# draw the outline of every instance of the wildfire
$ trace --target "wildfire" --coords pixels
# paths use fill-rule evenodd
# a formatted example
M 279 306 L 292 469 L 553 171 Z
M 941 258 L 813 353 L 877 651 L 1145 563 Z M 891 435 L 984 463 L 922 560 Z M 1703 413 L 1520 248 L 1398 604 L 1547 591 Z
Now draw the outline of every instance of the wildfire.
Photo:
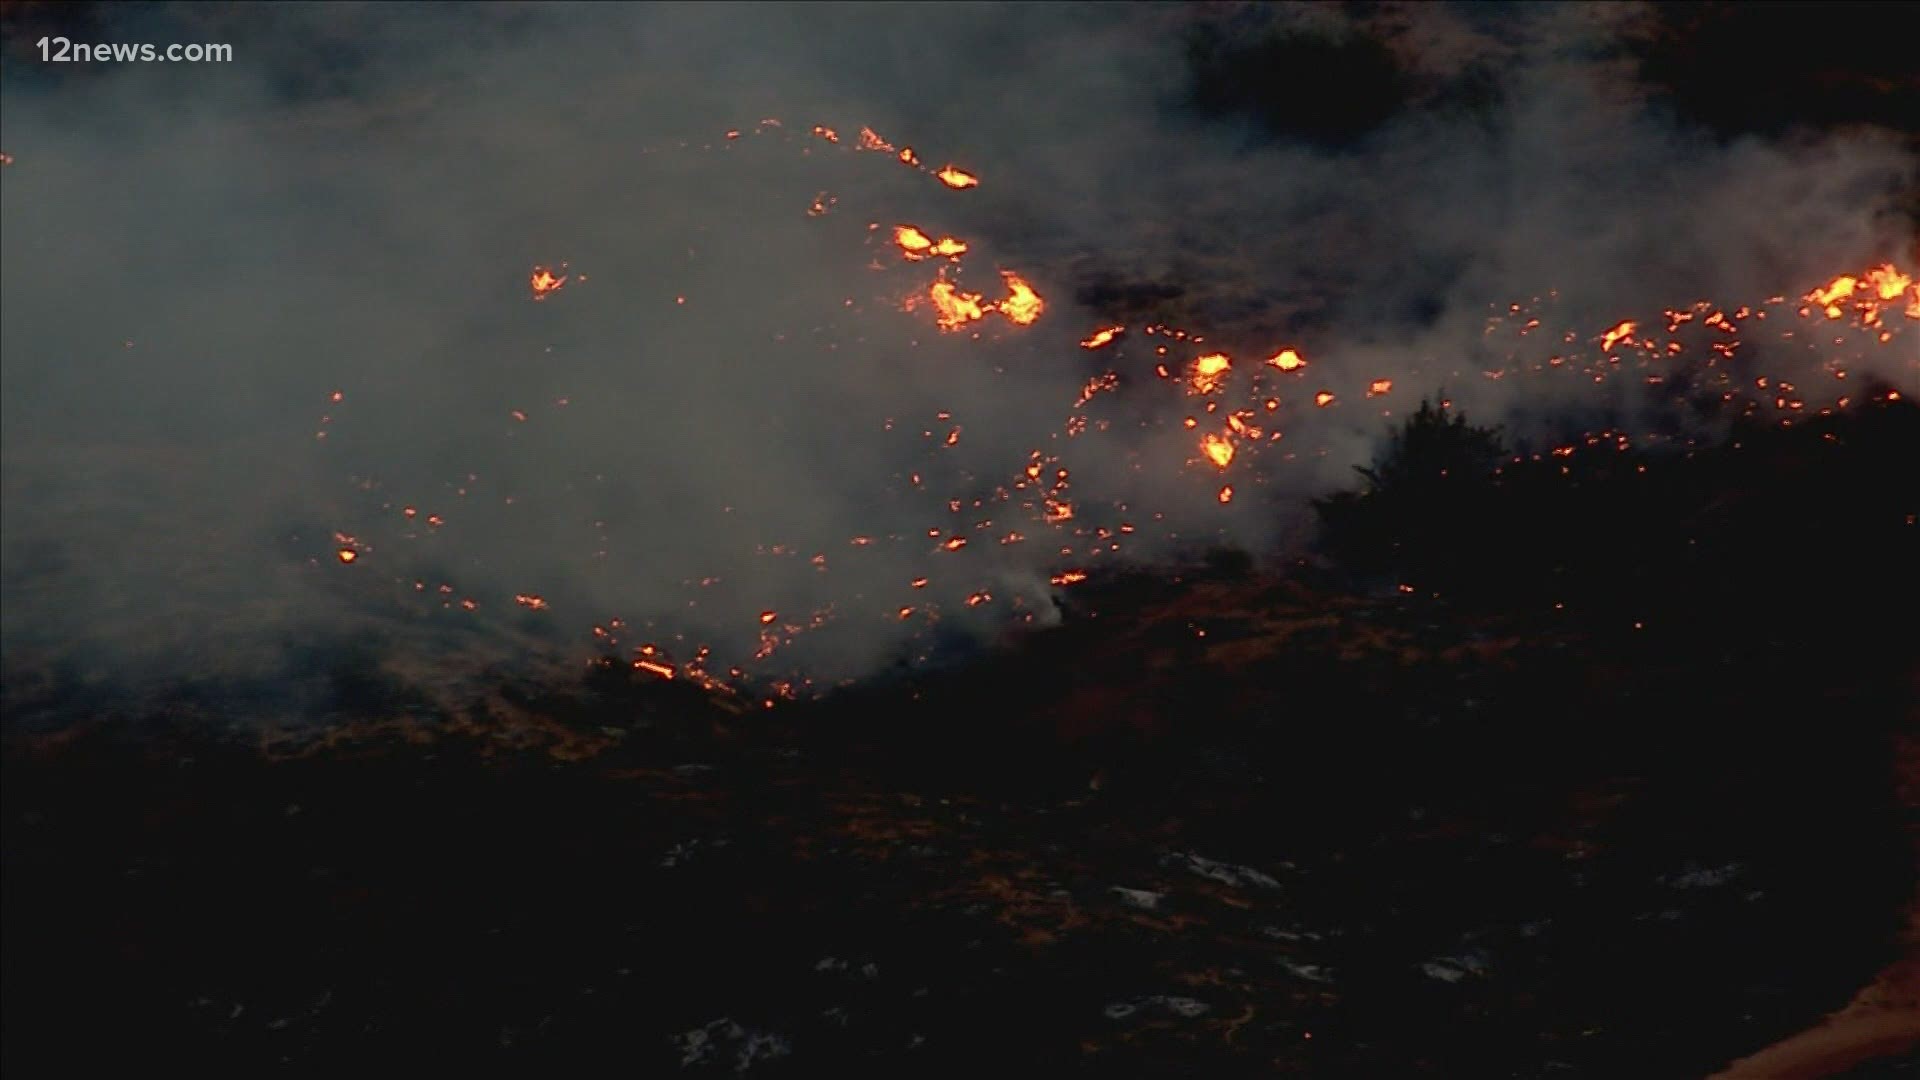
M 562 288 L 568 279 L 568 275 L 554 273 L 549 267 L 536 265 L 529 279 L 534 301 L 540 301 Z
M 1814 290 L 1806 296 L 1809 301 L 1824 308 L 1828 319 L 1837 319 L 1841 317 L 1842 310 L 1838 302 L 1852 297 L 1859 283 L 1856 277 L 1849 275 L 1844 275 L 1837 278 L 1826 287 Z
M 956 257 L 968 251 L 967 243 L 950 236 L 943 236 L 937 242 L 912 225 L 899 225 L 894 228 L 893 241 L 905 258 L 911 261 L 917 261 L 930 257 Z
M 1892 264 L 1883 264 L 1865 271 L 1864 278 L 1851 275 L 1841 275 L 1823 287 L 1809 292 L 1803 299 L 1821 309 L 1828 320 L 1844 318 L 1849 302 L 1860 311 L 1864 324 L 1877 327 L 1880 323 L 1880 303 L 1896 301 L 1907 291 L 1912 290 L 1913 298 L 1903 313 L 1909 318 L 1920 319 L 1920 287 L 1915 286 L 1913 277 L 1900 271 Z M 1866 297 L 1855 299 L 1864 290 Z
M 1868 282 L 1875 290 L 1880 299 L 1886 301 L 1896 300 L 1906 291 L 1914 286 L 1913 276 L 1901 272 L 1891 264 L 1884 264 L 1869 271 L 1867 277 Z
M 935 174 L 939 180 L 947 186 L 956 190 L 972 188 L 978 185 L 979 181 L 977 177 L 950 164 L 941 169 Z
M 937 324 L 942 331 L 956 331 L 968 323 L 983 318 L 985 312 L 980 294 L 963 292 L 955 285 L 944 280 L 938 280 L 929 287 L 928 296 L 935 308 Z
M 1306 366 L 1306 362 L 1296 350 L 1288 348 L 1280 351 L 1266 361 L 1268 365 L 1283 371 L 1296 371 Z
M 1623 321 L 1604 333 L 1601 340 L 1603 352 L 1610 352 L 1617 343 L 1624 342 L 1631 343 L 1632 335 L 1637 331 L 1637 324 L 1632 321 Z
M 1217 468 L 1224 469 L 1232 462 L 1236 453 L 1234 445 L 1228 437 L 1213 433 L 1209 433 L 1203 437 L 1201 448 L 1204 455 Z
M 1211 394 L 1218 390 L 1231 366 L 1231 360 L 1223 353 L 1213 353 L 1198 357 L 1195 362 L 1190 382 L 1194 393 L 1199 394 Z
M 1110 363 L 1089 359 L 1073 377 L 1081 387 L 1063 422 L 1051 435 L 1053 451 L 1023 448 L 1012 458 L 975 474 L 991 445 L 976 435 L 968 435 L 964 467 L 932 468 L 919 462 L 898 474 L 906 497 L 939 499 L 946 512 L 908 530 L 852 536 L 847 560 L 870 559 L 895 544 L 943 563 L 937 586 L 919 567 L 890 578 L 895 596 L 858 592 L 815 608 L 810 617 L 745 607 L 732 620 L 742 630 L 757 629 L 759 662 L 801 634 L 855 608 L 859 616 L 937 625 L 945 610 L 962 602 L 971 607 L 996 603 L 996 593 L 987 589 L 1002 547 L 1025 543 L 1020 553 L 1060 560 L 1048 569 L 1117 554 L 1139 528 L 1142 543 L 1151 535 L 1177 536 L 1190 525 L 1150 508 L 1070 492 L 1068 447 L 1075 452 L 1106 453 L 1091 446 L 1111 431 L 1124 440 L 1135 427 L 1176 440 L 1170 464 L 1204 475 L 1205 466 L 1217 470 L 1213 481 L 1190 493 L 1204 504 L 1205 486 L 1222 507 L 1235 503 L 1238 484 L 1277 480 L 1283 464 L 1311 456 L 1329 458 L 1340 438 L 1316 442 L 1335 416 L 1295 418 L 1285 407 L 1272 369 L 1285 375 L 1302 372 L 1310 364 L 1296 347 L 1246 354 L 1241 379 L 1233 379 L 1234 364 L 1227 351 L 1201 351 L 1237 347 L 1233 341 L 1206 344 L 1200 333 L 1156 323 L 1135 325 L 1129 351 L 1145 346 L 1155 352 L 1141 358 L 1140 373 L 1157 372 L 1159 379 L 1136 378 L 1118 356 Z M 1840 275 L 1804 294 L 1800 325 L 1775 305 L 1787 303 L 1786 295 L 1723 310 L 1707 300 L 1664 310 L 1659 340 L 1637 339 L 1638 323 L 1628 319 L 1601 331 L 1599 324 L 1554 325 L 1544 299 L 1494 306 L 1485 335 L 1532 336 L 1522 350 L 1552 340 L 1537 353 L 1512 351 L 1472 357 L 1473 367 L 1490 380 L 1560 369 L 1597 382 L 1612 378 L 1645 379 L 1648 384 L 1694 377 L 1737 408 L 1792 419 L 1845 408 L 1853 397 L 1815 395 L 1815 381 L 1788 371 L 1802 389 L 1771 371 L 1764 375 L 1732 362 L 1744 334 L 1752 336 L 1770 316 L 1800 353 L 1813 353 L 1828 380 L 1848 380 L 1848 366 L 1862 359 L 1854 349 L 1872 337 L 1884 344 L 1907 328 L 1881 323 L 1903 309 L 1909 319 L 1920 320 L 1920 290 L 1914 276 L 1888 264 Z M 1018 328 L 1036 324 L 1048 304 L 1020 273 L 1000 269 L 1004 292 L 996 300 L 965 290 L 958 261 L 970 246 L 957 238 L 898 223 L 889 232 L 877 221 L 867 227 L 869 257 L 874 236 L 891 243 L 903 261 L 955 260 L 939 264 L 937 280 L 904 288 L 908 311 L 931 306 L 939 331 L 956 332 L 996 314 Z M 867 127 L 843 143 L 831 129 L 799 127 L 781 137 L 806 148 L 803 153 L 826 154 L 819 140 L 840 144 L 839 151 L 861 150 L 888 156 L 916 170 L 929 172 L 948 187 L 960 190 L 978 186 L 976 176 L 952 166 L 926 170 L 911 147 L 899 149 Z M 677 664 L 648 646 L 632 662 L 634 668 L 667 679 L 684 678 L 717 692 L 746 677 L 743 667 L 711 669 L 725 677 L 708 676 L 710 647 L 699 644 L 691 659 Z M 1310 398 L 1317 409 L 1336 405 L 1337 395 L 1390 395 L 1397 380 L 1322 370 L 1328 366 L 1316 360 L 1316 381 L 1323 381 L 1317 393 L 1287 393 L 1288 407 Z M 940 409 L 933 418 L 886 417 L 885 430 L 919 434 L 918 446 L 931 454 L 961 443 L 961 416 Z M 408 540 L 446 524 L 440 516 L 396 501 L 383 506 Z M 530 283 L 535 301 L 584 276 L 570 274 L 565 263 L 534 267 Z M 1626 449 L 1628 433 L 1608 431 L 1551 451 L 1557 458 L 1585 452 L 1587 447 Z M 1116 345 L 1127 325 L 1092 325 L 1078 344 L 1089 352 Z M 349 533 L 334 534 L 336 560 L 351 565 L 377 549 Z M 1144 449 L 1165 445 L 1157 441 L 1122 442 L 1116 456 L 1125 466 L 1141 472 Z M 824 574 L 826 557 L 770 543 L 758 549 L 767 556 L 795 556 Z M 770 684 L 782 698 L 804 694 L 811 681 L 791 671 Z M 442 608 L 475 610 L 450 583 L 437 586 Z M 1088 570 L 1058 570 L 1049 579 L 1056 588 L 1088 581 Z M 593 631 L 604 645 L 627 633 L 617 618 Z M 1170 399 L 1158 408 L 1133 409 L 1127 395 L 1158 395 Z M 538 612 L 548 603 L 536 594 L 514 594 L 517 605 Z M 807 214 L 826 214 L 836 201 L 827 192 L 819 192 Z M 515 421 L 534 423 L 525 410 L 497 402 Z M 999 597 L 1006 607 L 1020 613 L 1026 599 L 1019 594 Z M 1283 418 L 1301 423 L 1281 449 Z M 713 584 L 718 578 L 688 577 L 688 586 Z M 1423 390 L 1417 383 L 1403 382 L 1401 394 Z M 464 498 L 470 489 L 459 485 L 449 490 Z M 857 301 L 845 299 L 845 308 L 858 311 Z M 758 135 L 778 122 L 763 121 Z M 416 590 L 430 592 L 433 586 L 415 583 Z
M 1045 307 L 1045 302 L 1024 279 L 1010 271 L 1003 271 L 1002 276 L 1009 293 L 1008 297 L 998 302 L 995 309 L 1011 322 L 1021 326 L 1030 325 L 1038 319 Z

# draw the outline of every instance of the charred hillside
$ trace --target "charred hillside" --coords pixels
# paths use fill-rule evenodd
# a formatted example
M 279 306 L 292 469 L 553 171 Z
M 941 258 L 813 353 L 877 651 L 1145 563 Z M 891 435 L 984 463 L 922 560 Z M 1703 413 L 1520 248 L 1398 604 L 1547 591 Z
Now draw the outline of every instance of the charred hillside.
M 637 1062 L 663 1069 L 960 1073 L 1010 1059 L 1094 1074 L 1283 1068 L 1318 1076 L 1565 1071 L 1578 1075 L 1699 1075 L 1835 1009 L 1890 956 L 1912 882 L 1911 809 L 1896 801 L 1891 743 L 1912 713 L 1911 642 L 1892 629 L 1913 584 L 1895 555 L 1911 542 L 1916 410 L 1894 400 L 1841 417 L 1734 432 L 1723 444 L 1645 455 L 1610 447 L 1535 458 L 1431 409 L 1415 416 L 1352 494 L 1327 500 L 1320 550 L 1285 561 L 1220 556 L 1189 568 L 1094 577 L 1071 590 L 1067 619 L 957 666 L 768 711 L 610 663 L 577 678 L 511 685 L 456 709 L 374 696 L 327 728 L 250 738 L 163 715 L 22 728 L 18 710 L 55 708 L 46 685 L 9 680 L 5 783 L 8 1065 L 29 1068 L 123 1057 L 329 1067 L 359 1061 Z

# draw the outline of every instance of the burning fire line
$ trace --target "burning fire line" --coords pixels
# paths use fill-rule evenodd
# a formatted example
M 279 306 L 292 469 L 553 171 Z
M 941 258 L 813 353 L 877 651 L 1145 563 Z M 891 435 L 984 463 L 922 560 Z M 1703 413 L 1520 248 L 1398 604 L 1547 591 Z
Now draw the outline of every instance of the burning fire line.
M 1477 374 L 1493 381 L 1517 375 L 1604 380 L 1632 376 L 1658 386 L 1677 365 L 1719 387 L 1725 405 L 1750 416 L 1770 409 L 1789 425 L 1796 414 L 1844 409 L 1858 397 L 1845 389 L 1848 370 L 1868 346 L 1886 346 L 1902 333 L 1898 321 L 1920 321 L 1920 286 L 1896 265 L 1882 264 L 1812 287 L 1792 306 L 1784 295 L 1729 309 L 1703 301 L 1664 312 L 1664 319 L 1625 319 L 1597 332 L 1547 331 L 1541 301 L 1507 304 L 1488 319 L 1484 337 L 1503 355 Z M 1299 394 L 1286 388 L 1311 365 L 1296 347 L 1281 347 L 1241 371 L 1228 350 L 1200 349 L 1205 335 L 1157 324 L 1137 328 L 1155 373 L 1190 403 L 1182 427 L 1200 432 L 1197 464 L 1239 479 L 1213 487 L 1211 501 L 1225 507 L 1237 501 L 1238 487 L 1297 457 L 1282 447 L 1281 418 L 1304 419 L 1347 398 L 1375 400 L 1392 396 L 1397 380 L 1375 376 Z M 985 496 L 944 498 L 948 522 L 930 527 L 917 541 L 943 559 L 958 559 L 941 579 L 963 579 L 954 603 L 967 608 L 1004 607 L 1016 618 L 1032 618 L 1018 595 L 1003 600 L 987 583 L 963 583 L 975 555 L 1043 536 L 1072 567 L 1048 578 L 1055 589 L 1086 582 L 1093 563 L 1120 553 L 1143 521 L 1167 524 L 1165 513 L 1136 514 L 1121 504 L 1088 508 L 1071 493 L 1071 473 L 1060 454 L 1036 448 Z M 809 692 L 814 684 L 801 672 L 755 677 L 744 664 L 763 665 L 801 636 L 850 616 L 831 603 L 791 619 L 768 607 L 749 619 L 757 644 L 750 661 L 713 670 L 711 644 L 678 642 L 687 659 L 675 660 L 660 641 L 631 646 L 634 670 L 732 695 L 757 684 L 764 704 Z M 906 311 L 928 308 L 942 332 L 957 332 L 995 315 L 1014 327 L 1032 327 L 1048 309 L 1046 300 L 1020 272 L 1001 269 L 998 299 L 965 289 L 947 274 L 970 252 L 968 242 L 901 223 L 890 234 L 903 262 L 947 260 L 933 281 L 901 302 Z M 1157 380 L 1123 378 L 1130 327 L 1115 324 L 1092 328 L 1078 345 L 1114 358 L 1114 368 L 1087 380 L 1056 436 L 1069 440 L 1112 430 L 1113 420 L 1090 412 L 1096 402 L 1128 385 L 1152 386 Z M 1827 405 L 1795 381 L 1737 370 L 1746 334 L 1763 325 L 1802 350 L 1825 353 L 1810 369 L 1835 383 Z M 978 177 L 953 165 L 928 170 L 912 147 L 897 147 L 867 127 L 847 141 L 833 128 L 815 125 L 804 136 L 845 152 L 881 153 L 958 191 L 978 186 Z M 543 301 L 579 277 L 562 264 L 535 266 L 528 279 L 534 301 Z M 943 615 L 938 601 L 873 607 L 871 617 L 935 625 Z M 944 410 L 926 430 L 929 454 L 958 445 L 963 426 Z M 1563 457 L 1585 448 L 1625 450 L 1634 444 L 1628 433 L 1605 431 L 1551 452 Z M 366 562 L 374 548 L 349 534 L 337 532 L 331 558 L 344 567 Z M 459 596 L 452 584 L 413 587 L 448 609 L 477 613 L 479 601 Z M 617 617 L 593 628 L 596 641 L 611 649 L 626 641 L 629 628 Z M 908 536 L 856 536 L 848 542 L 853 551 L 909 543 Z M 526 591 L 513 594 L 514 604 L 531 612 L 549 610 L 541 593 Z M 814 196 L 808 215 L 823 216 L 836 201 L 824 191 Z M 750 134 L 782 136 L 784 124 L 767 118 Z M 910 592 L 927 593 L 933 580 L 923 575 L 901 583 Z M 805 560 L 813 572 L 827 572 L 825 554 Z M 438 513 L 423 517 L 430 534 L 446 523 Z M 410 526 L 422 517 L 411 504 L 400 515 Z M 795 554 L 781 545 L 769 545 L 768 556 Z M 1837 325 L 1852 331 L 1852 338 L 1820 329 Z M 922 474 L 915 472 L 908 490 L 922 491 Z

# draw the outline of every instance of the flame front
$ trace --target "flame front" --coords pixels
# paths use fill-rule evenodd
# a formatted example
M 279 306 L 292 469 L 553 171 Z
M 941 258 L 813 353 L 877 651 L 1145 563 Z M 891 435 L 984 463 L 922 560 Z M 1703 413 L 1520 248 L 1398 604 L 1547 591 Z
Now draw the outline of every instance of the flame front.
M 946 469 L 920 465 L 897 476 L 902 495 L 936 499 L 927 521 L 895 533 L 874 529 L 848 539 L 849 559 L 871 558 L 893 544 L 940 562 L 936 575 L 920 567 L 898 576 L 895 596 L 841 595 L 806 614 L 778 613 L 765 597 L 736 613 L 757 638 L 756 663 L 832 617 L 900 619 L 935 627 L 952 607 L 1004 607 L 1024 618 L 1023 597 L 992 585 L 990 560 L 1011 544 L 1048 559 L 1056 588 L 1087 581 L 1092 560 L 1114 559 L 1137 530 L 1168 535 L 1187 524 L 1155 510 L 1069 490 L 1069 448 L 1107 440 L 1101 454 L 1136 427 L 1178 432 L 1168 465 L 1201 474 L 1199 499 L 1228 508 L 1242 483 L 1268 484 L 1288 462 L 1329 455 L 1329 443 L 1316 438 L 1344 426 L 1310 409 L 1423 390 L 1419 369 L 1395 372 L 1400 378 L 1368 378 L 1317 355 L 1311 366 L 1299 348 L 1226 339 L 1209 345 L 1201 334 L 1158 324 L 1085 327 L 1078 343 L 1084 350 L 1109 350 L 1072 375 L 1063 424 L 1021 446 L 1019 455 L 975 475 L 991 444 L 959 409 L 885 420 L 884 428 L 918 440 L 925 453 L 968 457 L 960 487 L 940 488 Z M 1775 409 L 1785 425 L 1798 411 L 1828 413 L 1868 396 L 1846 370 L 1863 352 L 1828 348 L 1842 331 L 1865 330 L 1882 345 L 1908 328 L 1883 324 L 1899 311 L 1920 321 L 1920 292 L 1912 275 L 1885 264 L 1837 276 L 1804 293 L 1799 324 L 1779 309 L 1785 296 L 1723 309 L 1704 301 L 1632 320 L 1547 326 L 1545 301 L 1496 305 L 1486 331 L 1528 340 L 1474 359 L 1488 380 L 1556 372 L 1584 380 L 1643 379 L 1650 385 L 1698 373 L 1747 415 Z M 1020 273 L 998 269 L 1004 291 L 992 301 L 963 287 L 966 242 L 906 223 L 888 227 L 869 224 L 865 257 L 874 269 L 917 276 L 893 294 L 909 312 L 929 306 L 941 332 L 961 331 L 995 313 L 1014 328 L 1035 325 L 1048 304 Z M 828 128 L 795 127 L 787 137 L 811 155 L 881 153 L 961 191 L 978 185 L 978 178 L 953 166 L 926 170 L 916 155 L 861 127 L 857 145 Z M 709 646 L 689 641 L 690 660 L 647 648 L 632 661 L 634 669 L 727 693 L 747 678 L 744 667 L 708 667 Z M 1741 344 L 1764 328 L 1782 330 L 1797 351 L 1821 350 L 1811 374 L 1758 371 Z M 396 501 L 391 510 L 405 537 L 459 531 L 439 515 Z M 584 277 L 559 264 L 534 267 L 529 285 L 537 301 Z M 1628 447 L 1628 433 L 1605 430 L 1551 451 L 1558 456 Z M 910 265 L 942 258 L 937 281 L 918 280 L 918 267 L 884 267 L 871 257 L 875 235 Z M 454 612 L 479 609 L 450 584 L 414 584 Z M 342 532 L 331 557 L 351 565 L 377 549 Z M 544 409 L 524 399 L 497 405 L 531 430 L 539 428 Z M 788 698 L 812 687 L 797 667 L 771 682 L 771 693 Z M 1294 376 L 1314 365 L 1319 391 L 1280 394 L 1282 376 Z M 789 210 L 819 218 L 837 204 L 824 190 Z M 1127 408 L 1128 395 L 1166 395 L 1160 410 Z M 593 630 L 603 645 L 625 633 L 617 619 Z M 511 594 L 522 609 L 547 609 L 537 592 Z M 1821 374 L 1839 388 L 1816 401 L 1812 386 Z M 1163 443 L 1123 443 L 1128 457 Z M 776 556 L 801 554 L 770 543 L 760 553 Z M 814 555 L 809 573 L 827 571 L 825 555 Z M 345 404 L 337 391 L 326 407 L 330 414 Z M 1247 357 L 1237 374 L 1230 354 Z M 781 125 L 765 120 L 756 135 Z M 702 588 L 721 579 L 693 578 Z M 1544 338 L 1556 343 L 1529 353 Z

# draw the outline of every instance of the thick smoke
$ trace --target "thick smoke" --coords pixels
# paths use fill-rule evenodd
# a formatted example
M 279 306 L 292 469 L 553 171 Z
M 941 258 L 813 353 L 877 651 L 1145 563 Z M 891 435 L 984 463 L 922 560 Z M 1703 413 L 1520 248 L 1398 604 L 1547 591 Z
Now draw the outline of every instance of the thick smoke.
M 1287 412 L 1281 424 L 1299 459 L 1224 507 L 1179 418 L 1193 405 L 1154 380 L 1150 349 L 1090 358 L 1077 339 L 1118 314 L 1169 317 L 1239 353 L 1299 344 L 1329 383 L 1392 377 L 1401 402 L 1443 386 L 1479 417 L 1522 424 L 1570 407 L 1633 412 L 1635 400 L 1472 378 L 1488 307 L 1556 292 L 1568 322 L 1593 324 L 1707 297 L 1762 298 L 1906 252 L 1912 225 L 1890 210 L 1916 178 L 1912 143 L 1876 130 L 1729 139 L 1700 131 L 1653 103 L 1623 45 L 1646 18 L 1635 9 L 1543 8 L 1500 17 L 1438 6 L 1208 10 L 1027 5 L 1000 7 L 307 7 L 111 10 L 69 36 L 101 42 L 230 42 L 236 63 L 44 65 L 26 40 L 9 40 L 5 74 L 4 280 L 5 636 L 10 672 L 81 654 L 152 680 L 258 678 L 343 640 L 414 653 L 569 654 L 596 623 L 628 646 L 713 644 L 716 669 L 754 653 L 763 627 L 829 620 L 779 654 L 829 683 L 934 648 L 922 609 L 939 606 L 942 632 L 975 638 L 1017 619 L 1049 617 L 1048 574 L 1092 558 L 1086 539 L 993 543 L 1023 522 L 995 498 L 1038 450 L 1062 458 L 1089 524 L 1141 523 L 1115 558 L 1155 558 L 1197 543 L 1268 545 L 1297 517 L 1297 499 L 1342 482 L 1385 430 L 1380 409 Z M 1302 68 L 1294 98 L 1251 111 L 1210 99 L 1205 74 L 1257 41 L 1357 49 L 1394 73 L 1393 99 L 1350 124 L 1309 122 L 1339 108 Z M 993 297 L 1000 266 L 1022 272 L 1050 302 L 1038 325 L 944 336 L 899 301 L 932 279 L 930 264 L 902 265 L 884 237 L 899 222 L 971 241 L 959 281 Z M 1068 406 L 1108 363 L 1123 371 L 1113 427 L 1071 447 L 1060 429 Z M 967 193 L 848 145 L 863 124 L 935 165 L 954 160 L 984 178 Z M 532 265 L 566 263 L 567 286 L 536 305 L 525 282 Z M 1911 386 L 1910 358 L 1879 373 Z M 837 129 L 839 147 L 807 135 L 813 123 Z M 338 531 L 361 555 L 340 565 Z

